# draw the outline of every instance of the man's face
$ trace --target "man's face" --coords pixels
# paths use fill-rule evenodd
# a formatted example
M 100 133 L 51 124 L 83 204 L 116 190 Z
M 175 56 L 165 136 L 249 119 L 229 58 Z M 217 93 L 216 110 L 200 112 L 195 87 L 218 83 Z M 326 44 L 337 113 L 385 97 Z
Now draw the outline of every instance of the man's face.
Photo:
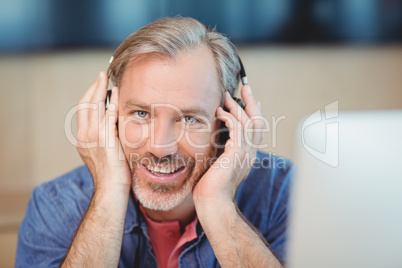
M 119 115 L 124 117 L 124 121 L 119 117 L 119 134 L 126 157 L 129 161 L 132 173 L 134 191 L 137 197 L 144 207 L 155 210 L 169 210 L 180 204 L 184 199 L 190 195 L 195 184 L 210 165 L 210 159 L 215 156 L 216 150 L 213 144 L 216 139 L 216 131 L 221 123 L 215 118 L 215 110 L 220 106 L 222 95 L 219 86 L 218 77 L 212 52 L 204 46 L 194 51 L 181 53 L 177 60 L 170 59 L 160 55 L 149 55 L 128 65 L 122 79 L 119 96 Z

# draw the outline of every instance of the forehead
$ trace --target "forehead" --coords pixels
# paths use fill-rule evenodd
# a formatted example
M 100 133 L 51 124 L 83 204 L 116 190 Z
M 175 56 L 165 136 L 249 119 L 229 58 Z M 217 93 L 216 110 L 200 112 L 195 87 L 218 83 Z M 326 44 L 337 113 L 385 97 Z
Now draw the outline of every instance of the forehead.
M 160 54 L 149 54 L 136 60 L 131 61 L 128 65 L 123 75 L 120 90 L 119 106 L 123 108 L 125 102 L 130 102 L 134 103 L 139 102 L 143 105 L 160 104 L 167 104 L 174 105 L 180 109 L 192 108 L 192 106 L 202 106 L 214 113 L 217 107 L 221 104 L 222 92 L 219 86 L 219 80 L 213 55 L 209 48 L 202 46 L 194 50 L 181 52 L 176 59 L 169 58 Z

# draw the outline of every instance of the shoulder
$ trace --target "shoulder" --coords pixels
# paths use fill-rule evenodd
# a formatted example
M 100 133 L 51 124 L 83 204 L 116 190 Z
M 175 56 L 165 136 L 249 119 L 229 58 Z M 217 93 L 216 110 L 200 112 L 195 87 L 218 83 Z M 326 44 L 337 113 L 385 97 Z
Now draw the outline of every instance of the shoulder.
M 242 184 L 241 186 L 242 194 L 246 194 L 250 192 L 257 193 L 266 194 L 268 189 L 270 191 L 278 190 L 278 188 L 284 187 L 288 188 L 292 175 L 294 171 L 294 165 L 292 161 L 286 158 L 279 156 L 258 151 L 256 156 L 254 160 L 252 168 L 248 176 Z
M 290 160 L 280 156 L 279 156 L 258 151 L 252 168 L 248 176 L 238 189 L 237 201 L 240 209 L 249 220 L 253 222 L 261 220 L 261 217 L 271 217 L 275 215 L 279 216 L 284 209 L 287 211 L 289 190 L 294 170 L 294 164 Z
M 25 266 L 46 267 L 57 266 L 67 249 L 71 239 L 77 227 L 82 216 L 85 212 L 92 196 L 93 187 L 92 178 L 89 171 L 86 167 L 80 167 L 56 179 L 37 186 L 33 191 L 27 206 L 26 213 L 23 221 L 20 226 L 19 230 L 16 257 L 16 267 L 27 267 Z
M 33 191 L 30 202 L 34 204 L 33 208 L 45 211 L 57 211 L 62 218 L 73 228 L 75 228 L 81 217 L 84 213 L 91 199 L 93 190 L 93 184 L 92 177 L 86 166 L 81 166 L 53 180 L 44 183 L 37 186 Z
M 93 186 L 93 182 L 92 177 L 89 171 L 86 166 L 81 166 L 53 180 L 44 183 L 36 187 L 33 191 L 45 191 L 49 196 L 62 198 L 67 196 L 72 197 L 76 197 L 77 193 L 79 198 L 81 194 L 82 195 L 86 196 L 88 195 L 92 196 Z
M 282 177 L 293 171 L 294 166 L 292 161 L 288 159 L 278 155 L 274 154 L 269 154 L 264 152 L 258 151 L 249 177 L 254 177 L 259 178 L 263 174 L 265 174 L 277 177 Z

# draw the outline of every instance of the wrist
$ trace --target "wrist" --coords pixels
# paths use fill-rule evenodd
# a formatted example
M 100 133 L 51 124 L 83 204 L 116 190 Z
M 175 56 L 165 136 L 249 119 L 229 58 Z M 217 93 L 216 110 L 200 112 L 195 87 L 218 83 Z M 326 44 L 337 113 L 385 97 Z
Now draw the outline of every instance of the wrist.
M 92 200 L 91 205 L 93 208 L 97 208 L 98 211 L 103 214 L 108 214 L 119 217 L 118 213 L 119 214 L 125 214 L 126 212 L 128 201 L 129 199 L 130 189 L 124 186 L 116 185 L 104 185 L 95 189 Z
M 109 184 L 103 183 L 105 184 L 98 185 L 98 187 L 95 187 L 93 198 L 95 198 L 96 197 L 98 201 L 103 200 L 105 200 L 105 204 L 110 203 L 112 204 L 117 202 L 118 203 L 128 201 L 131 188 L 126 186 L 126 185 L 113 184 Z
M 222 205 L 229 204 L 234 204 L 234 199 L 232 194 L 231 191 L 225 190 L 218 192 L 213 192 L 211 191 L 206 193 L 200 192 L 195 190 L 194 192 L 193 190 L 193 199 L 194 203 L 203 206 L 209 206 L 209 205 L 213 206 L 216 204 L 224 204 Z
M 211 224 L 220 223 L 227 220 L 231 219 L 235 219 L 237 215 L 236 205 L 233 200 L 225 199 L 210 199 L 207 201 L 205 200 L 197 202 L 194 202 L 197 215 L 201 223 L 207 224 L 207 223 L 211 222 Z M 212 218 L 211 215 L 215 215 Z
M 94 184 L 95 192 L 99 191 L 100 192 L 117 192 L 124 195 L 125 194 L 129 194 L 129 193 L 131 189 L 131 179 L 128 175 L 124 174 L 112 173 L 113 175 L 112 176 L 110 172 L 102 172 L 94 178 Z
M 130 185 L 123 183 L 102 182 L 95 186 L 95 193 L 100 192 L 98 193 L 106 194 L 110 194 L 115 193 L 124 196 L 129 194 L 131 190 L 131 185 Z

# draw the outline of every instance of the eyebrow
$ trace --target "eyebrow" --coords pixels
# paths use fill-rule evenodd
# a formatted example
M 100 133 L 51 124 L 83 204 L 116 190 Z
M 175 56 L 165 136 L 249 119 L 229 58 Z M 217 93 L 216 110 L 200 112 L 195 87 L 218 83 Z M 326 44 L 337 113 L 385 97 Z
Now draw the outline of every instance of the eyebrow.
M 174 106 L 179 110 L 180 110 L 183 115 L 189 115 L 187 114 L 194 115 L 202 116 L 210 119 L 211 115 L 207 110 L 197 106 L 197 107 L 180 108 L 172 104 L 168 104 Z M 127 110 L 135 108 L 139 108 L 145 110 L 151 110 L 151 105 L 144 104 L 140 103 L 137 103 L 131 100 L 129 100 L 124 104 L 124 108 Z M 212 114 L 213 117 L 216 114 Z
M 128 101 L 124 104 L 124 109 L 128 110 L 134 108 L 140 108 L 145 110 L 149 110 L 151 108 L 147 105 L 141 104 L 140 103 L 136 103 L 130 100 Z

